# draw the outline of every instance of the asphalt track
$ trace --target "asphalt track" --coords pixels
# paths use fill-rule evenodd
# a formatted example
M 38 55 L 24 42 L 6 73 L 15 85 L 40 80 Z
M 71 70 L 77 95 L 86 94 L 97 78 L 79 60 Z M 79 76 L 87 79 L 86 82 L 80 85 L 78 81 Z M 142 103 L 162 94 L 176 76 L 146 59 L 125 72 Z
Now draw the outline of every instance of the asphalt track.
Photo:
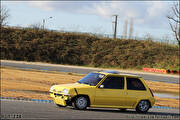
M 95 68 L 81 67 L 75 66 L 59 65 L 48 64 L 38 63 L 31 63 L 33 64 L 26 62 L 21 62 L 5 61 L 1 60 L 1 66 L 4 67 L 2 66 L 14 67 L 23 69 L 27 69 L 44 70 L 50 71 L 67 72 L 78 73 L 83 74 L 87 74 L 93 71 L 102 70 L 104 69 Z M 120 70 L 121 73 L 126 74 L 133 74 L 138 75 L 142 77 L 146 80 L 156 81 L 172 83 L 180 83 L 179 76 L 170 75 L 162 74 L 164 75 L 158 74 L 147 73 L 139 72 L 130 72 L 122 71 Z
M 60 108 L 55 105 L 56 104 L 50 103 L 39 103 L 28 101 L 8 100 L 1 100 L 1 119 L 15 119 L 13 118 L 20 119 L 69 119 L 117 119 L 131 119 L 129 120 L 136 119 L 165 119 L 180 119 L 179 109 L 163 109 L 151 108 L 148 113 L 144 114 L 140 114 L 138 113 L 134 110 L 128 109 L 127 111 L 123 112 L 119 111 L 119 109 L 95 108 L 89 108 L 86 110 L 76 110 L 71 107 Z

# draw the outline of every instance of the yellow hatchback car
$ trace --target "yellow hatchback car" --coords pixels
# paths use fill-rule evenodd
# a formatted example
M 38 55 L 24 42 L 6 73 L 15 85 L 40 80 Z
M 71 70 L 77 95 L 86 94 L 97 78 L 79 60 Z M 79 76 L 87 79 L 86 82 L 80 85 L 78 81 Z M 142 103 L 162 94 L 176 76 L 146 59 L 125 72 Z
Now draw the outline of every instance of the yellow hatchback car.
M 155 101 L 154 96 L 151 90 L 147 85 L 142 78 L 134 75 L 124 74 L 120 74 L 119 72 L 115 71 L 101 71 L 99 72 L 94 72 L 90 73 L 76 83 L 69 84 L 55 85 L 50 88 L 50 95 L 53 99 L 55 104 L 59 106 L 72 106 L 77 109 L 81 109 L 79 110 L 85 109 L 88 107 L 99 107 L 118 108 L 122 110 L 131 109 L 136 109 L 136 111 L 140 113 L 144 113 L 146 112 L 154 105 Z

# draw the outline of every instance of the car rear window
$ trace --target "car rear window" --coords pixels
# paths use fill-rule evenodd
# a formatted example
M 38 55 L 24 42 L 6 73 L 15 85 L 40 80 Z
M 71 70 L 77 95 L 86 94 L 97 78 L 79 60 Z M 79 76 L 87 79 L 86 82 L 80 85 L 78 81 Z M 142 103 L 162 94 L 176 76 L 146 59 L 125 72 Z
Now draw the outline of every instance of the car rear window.
M 140 82 L 142 81 L 137 78 L 127 78 L 129 77 L 126 78 L 127 82 L 127 90 L 146 90 L 146 89 L 142 82 Z

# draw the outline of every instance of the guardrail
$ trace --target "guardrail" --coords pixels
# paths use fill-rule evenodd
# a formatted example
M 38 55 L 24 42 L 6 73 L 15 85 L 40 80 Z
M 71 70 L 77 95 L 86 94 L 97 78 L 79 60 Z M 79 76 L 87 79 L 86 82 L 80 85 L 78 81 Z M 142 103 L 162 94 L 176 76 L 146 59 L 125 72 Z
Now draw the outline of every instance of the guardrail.
M 155 72 L 159 73 L 172 74 L 180 74 L 180 71 L 174 70 L 158 69 L 156 68 L 142 68 L 143 71 L 148 72 Z

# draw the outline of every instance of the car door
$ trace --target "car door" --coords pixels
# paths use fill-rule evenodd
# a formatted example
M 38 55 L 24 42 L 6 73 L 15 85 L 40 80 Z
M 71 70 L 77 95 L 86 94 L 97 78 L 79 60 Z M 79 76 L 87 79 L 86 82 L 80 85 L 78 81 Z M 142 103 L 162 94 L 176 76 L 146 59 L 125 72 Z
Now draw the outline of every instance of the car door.
M 125 98 L 126 94 L 125 96 L 126 93 L 124 89 L 124 77 L 118 77 L 112 76 L 108 76 L 99 87 L 96 88 L 95 101 L 94 100 L 95 105 L 104 106 L 123 106 L 125 102 Z
M 127 77 L 126 76 L 127 94 L 126 101 L 126 105 L 131 107 L 135 105 L 138 101 L 138 99 L 139 99 L 143 98 L 146 94 L 146 89 L 144 85 L 139 78 Z

